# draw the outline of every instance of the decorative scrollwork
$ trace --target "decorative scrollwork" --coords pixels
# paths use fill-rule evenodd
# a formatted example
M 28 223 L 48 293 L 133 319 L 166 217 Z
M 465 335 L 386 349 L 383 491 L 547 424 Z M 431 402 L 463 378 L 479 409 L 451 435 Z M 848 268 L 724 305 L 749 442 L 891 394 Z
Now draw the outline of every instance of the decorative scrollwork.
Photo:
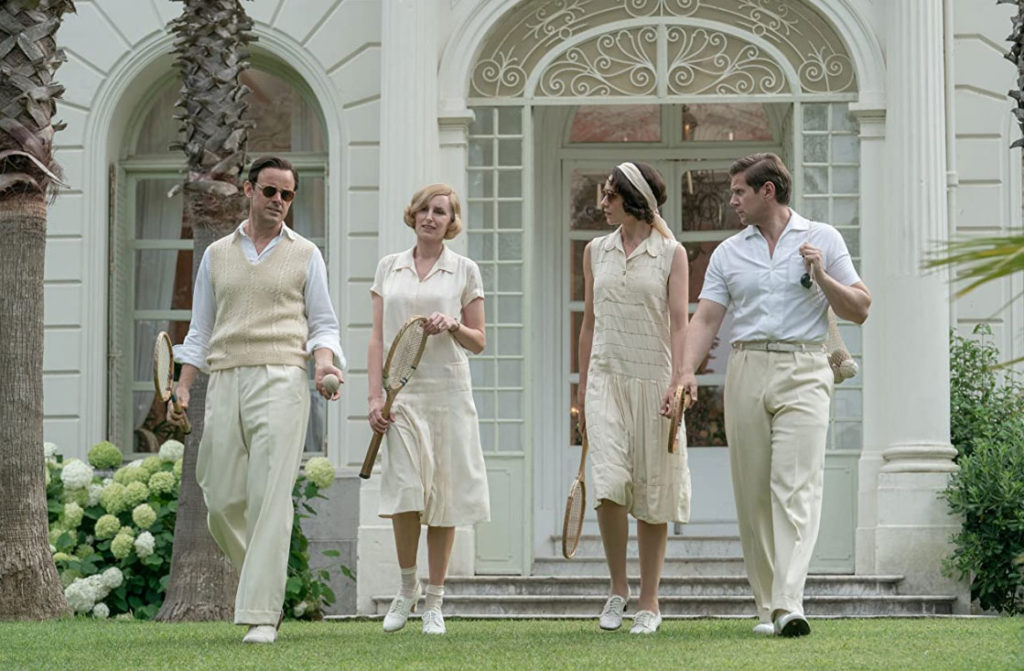
M 816 92 L 826 92 L 846 89 L 854 84 L 854 71 L 851 61 L 846 55 L 838 54 L 830 48 L 822 47 L 814 50 L 806 55 L 798 71 L 799 76 L 804 88 L 809 91 Z
M 670 44 L 679 43 L 679 48 L 668 69 L 668 87 L 671 94 L 698 94 L 707 93 L 726 94 L 777 93 L 786 90 L 786 80 L 779 66 L 754 45 L 730 38 L 722 33 L 701 28 L 675 27 L 668 29 L 668 40 Z
M 784 4 L 777 4 L 775 9 L 767 6 L 767 0 L 741 0 L 740 12 L 745 12 L 749 20 L 748 28 L 754 34 L 760 36 L 772 35 L 787 36 L 794 32 L 799 33 L 798 27 L 799 23 L 798 19 L 791 17 L 790 7 Z
M 585 0 L 562 0 L 554 5 L 543 5 L 526 24 L 527 34 L 537 42 L 553 36 L 559 40 L 569 39 L 581 27 L 577 20 L 586 15 Z
M 656 87 L 655 47 L 657 40 L 657 28 L 644 27 L 607 33 L 570 49 L 548 67 L 541 79 L 538 94 L 546 96 L 643 95 L 652 95 Z
M 700 9 L 701 0 L 625 0 L 624 9 L 631 17 L 668 16 L 691 16 Z
M 783 73 L 798 72 L 801 91 L 812 93 L 845 93 L 857 90 L 856 73 L 841 34 L 809 0 L 523 0 L 489 31 L 471 78 L 472 97 L 639 95 L 693 93 L 776 93 L 798 88 Z M 679 30 L 687 30 L 695 40 L 698 25 L 706 31 L 704 51 L 694 52 L 695 44 L 684 45 L 692 51 L 671 56 L 682 39 Z M 714 33 L 726 36 L 727 50 L 720 53 L 707 36 Z M 657 62 L 658 39 L 670 50 L 665 62 Z M 583 32 L 591 36 L 583 44 L 572 44 Z M 637 43 L 641 29 L 647 41 Z M 541 66 L 554 56 L 554 63 Z
M 526 80 L 526 73 L 519 63 L 519 59 L 509 53 L 497 52 L 493 58 L 479 61 L 476 66 L 473 77 L 474 81 L 478 81 L 490 86 L 495 96 L 505 95 L 512 96 L 521 94 Z

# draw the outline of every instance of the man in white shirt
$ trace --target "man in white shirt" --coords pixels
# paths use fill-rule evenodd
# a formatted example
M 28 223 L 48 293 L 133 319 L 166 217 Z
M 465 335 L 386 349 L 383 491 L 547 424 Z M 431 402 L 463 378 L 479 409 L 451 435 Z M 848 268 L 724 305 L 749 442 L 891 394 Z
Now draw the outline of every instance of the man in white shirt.
M 316 246 L 286 226 L 284 221 L 297 189 L 297 174 L 289 162 L 275 156 L 254 160 L 243 189 L 250 202 L 249 216 L 234 232 L 214 242 L 204 253 L 196 278 L 191 326 L 183 344 L 175 348 L 175 358 L 183 364 L 177 389 L 180 405 L 187 407 L 191 385 L 199 371 L 210 372 L 204 428 L 195 470 L 204 494 L 211 534 L 241 575 L 235 603 L 235 623 L 249 625 L 244 642 L 274 643 L 282 612 L 293 516 L 292 491 L 300 466 L 310 407 L 307 367 L 310 356 L 315 362 L 315 386 L 324 399 L 338 399 L 338 391 L 327 392 L 322 382 L 329 373 L 341 380 L 344 357 L 340 345 L 338 322 L 329 297 L 324 259 Z M 182 419 L 169 404 L 171 420 Z
M 755 633 L 798 637 L 811 633 L 803 611 L 803 590 L 820 522 L 824 458 L 833 380 L 824 346 L 829 305 L 840 318 L 863 324 L 872 298 L 855 270 L 841 234 L 830 225 L 806 220 L 788 207 L 792 180 L 780 158 L 773 154 L 753 154 L 731 165 L 731 205 L 746 228 L 723 242 L 712 254 L 697 308 L 689 326 L 684 350 L 682 383 L 692 399 L 697 399 L 696 371 L 706 356 L 729 308 L 733 311 L 732 351 L 727 368 L 725 392 L 725 423 L 744 562 L 759 615 Z

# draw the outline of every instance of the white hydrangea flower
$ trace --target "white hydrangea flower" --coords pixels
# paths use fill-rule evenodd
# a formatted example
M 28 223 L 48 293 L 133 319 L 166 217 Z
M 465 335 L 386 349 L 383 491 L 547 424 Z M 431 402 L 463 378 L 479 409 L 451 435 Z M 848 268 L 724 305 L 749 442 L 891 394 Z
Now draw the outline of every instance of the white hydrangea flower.
M 115 567 L 110 567 L 101 574 L 97 574 L 101 579 L 103 584 L 109 589 L 116 589 L 123 583 L 123 575 L 119 568 Z
M 109 617 L 109 609 L 104 603 L 100 602 L 95 605 L 92 610 L 92 614 L 94 618 L 101 619 L 105 619 Z
M 55 545 L 52 544 L 52 542 L 49 546 L 50 552 L 52 554 L 56 552 L 57 551 Z
M 183 457 L 184 445 L 180 441 L 174 440 L 166 440 L 161 446 L 158 453 L 160 460 L 164 462 L 172 463 Z
M 75 502 L 65 503 L 63 513 L 66 526 L 70 529 L 75 529 L 80 526 L 83 519 L 84 511 L 78 503 Z
M 56 444 L 51 442 L 44 442 L 43 447 L 44 454 L 44 458 L 49 459 L 54 459 L 58 451 L 58 448 Z
M 69 605 L 76 613 L 86 613 L 91 611 L 96 602 L 104 598 L 109 591 L 99 579 L 99 575 L 95 575 L 84 578 L 76 578 L 65 590 L 65 595 Z
M 331 463 L 325 457 L 314 457 L 307 461 L 305 467 L 305 474 L 307 478 L 321 489 L 327 488 L 333 483 L 335 475 L 335 471 Z
M 108 486 L 114 482 L 113 478 L 111 477 L 107 477 L 103 479 L 101 483 L 104 488 Z
M 144 558 L 153 554 L 155 543 L 155 539 L 151 533 L 147 531 L 143 531 L 135 540 L 134 544 L 136 552 L 139 558 Z
M 293 609 L 293 613 L 295 618 L 301 618 L 306 612 L 308 608 L 308 604 L 304 601 L 302 601 L 295 605 Z
M 87 507 L 92 507 L 98 505 L 100 501 L 100 496 L 103 490 L 103 486 L 95 483 L 90 483 L 87 488 Z
M 61 479 L 66 489 L 81 489 L 87 487 L 91 482 L 94 474 L 92 467 L 78 459 L 70 459 L 64 466 L 61 472 Z

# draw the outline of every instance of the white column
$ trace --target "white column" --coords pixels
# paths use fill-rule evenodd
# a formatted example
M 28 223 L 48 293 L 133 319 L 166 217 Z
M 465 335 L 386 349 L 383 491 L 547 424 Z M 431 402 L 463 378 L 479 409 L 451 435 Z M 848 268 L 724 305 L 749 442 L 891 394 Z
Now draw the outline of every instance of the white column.
M 907 592 L 962 595 L 964 587 L 942 575 L 941 564 L 949 549 L 948 539 L 958 525 L 936 494 L 946 486 L 956 452 L 949 442 L 949 287 L 946 273 L 922 272 L 921 262 L 933 243 L 947 235 L 943 21 L 942 3 L 931 0 L 903 0 L 884 4 L 889 35 L 885 156 L 885 217 L 864 227 L 881 226 L 871 253 L 880 256 L 874 278 L 875 310 L 867 328 L 874 372 L 864 396 L 881 395 L 881 406 L 876 405 L 879 432 L 870 431 L 877 444 L 868 448 L 867 459 L 877 446 L 883 448 L 877 483 L 874 572 L 905 575 L 903 587 Z
M 402 222 L 402 214 L 415 190 L 429 183 L 441 181 L 440 173 L 437 109 L 437 84 L 439 41 L 442 35 L 439 17 L 439 3 L 420 0 L 381 0 L 382 15 L 380 133 L 379 253 L 383 255 L 409 248 L 414 241 L 410 231 Z
M 465 255 L 468 249 L 466 229 L 470 223 L 465 220 L 467 213 L 468 182 L 467 177 L 469 127 L 474 119 L 474 113 L 466 107 L 464 100 L 443 100 L 439 106 L 437 120 L 439 128 L 440 160 L 440 180 L 451 185 L 460 197 L 463 209 L 464 226 L 463 233 L 449 243 L 454 250 Z

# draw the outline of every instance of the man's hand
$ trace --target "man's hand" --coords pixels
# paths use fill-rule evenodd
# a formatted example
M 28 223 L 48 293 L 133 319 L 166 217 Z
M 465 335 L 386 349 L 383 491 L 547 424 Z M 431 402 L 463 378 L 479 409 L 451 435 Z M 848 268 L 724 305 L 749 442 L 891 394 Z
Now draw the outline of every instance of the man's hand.
M 807 271 L 812 275 L 815 282 L 821 285 L 825 274 L 824 267 L 824 261 L 822 251 L 808 242 L 804 242 L 799 248 L 799 252 L 803 258 Z
M 167 404 L 167 411 L 166 415 L 168 420 L 184 428 L 186 424 L 186 414 L 190 399 L 190 388 L 180 382 L 178 383 L 175 396 L 181 409 L 181 413 L 176 410 L 173 400 L 169 400 Z
M 331 394 L 323 385 L 323 378 L 329 374 L 332 374 L 336 376 L 340 384 L 344 384 L 343 372 L 331 363 L 327 363 L 321 364 L 318 360 L 315 371 L 315 384 L 318 391 L 326 400 L 337 400 L 340 396 L 340 388 Z
M 684 402 L 688 403 L 687 408 L 695 404 L 697 400 L 697 391 L 698 387 L 695 373 L 690 372 L 685 372 L 681 375 L 679 384 L 684 388 Z

